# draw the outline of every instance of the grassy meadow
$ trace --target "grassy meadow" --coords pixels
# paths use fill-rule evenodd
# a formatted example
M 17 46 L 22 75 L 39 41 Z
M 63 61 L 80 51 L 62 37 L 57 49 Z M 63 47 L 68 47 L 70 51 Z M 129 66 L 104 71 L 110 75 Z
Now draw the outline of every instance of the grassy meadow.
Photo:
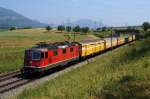
M 111 31 L 110 30 L 108 31 L 96 32 L 94 32 L 94 35 L 98 37 L 103 38 L 111 35 Z
M 126 45 L 122 47 L 109 52 L 104 54 L 101 58 L 99 58 L 95 61 L 81 67 L 77 69 L 60 76 L 52 80 L 47 82 L 39 87 L 28 89 L 24 91 L 19 95 L 12 98 L 19 99 L 149 99 L 150 97 L 150 76 L 149 78 L 150 72 L 149 73 L 150 67 L 150 37 L 135 42 L 131 44 Z
M 44 29 L 21 29 L 12 31 L 6 30 L 0 30 L 0 73 L 4 73 L 7 72 L 21 68 L 21 67 L 23 63 L 24 50 L 27 48 L 31 47 L 35 44 L 41 42 L 53 42 L 64 41 L 68 40 L 73 41 L 73 34 L 69 33 L 63 32 L 62 33 L 55 30 L 48 32 Z M 79 41 L 85 39 L 89 39 L 96 38 L 95 36 L 91 35 L 84 35 L 76 34 L 76 41 Z

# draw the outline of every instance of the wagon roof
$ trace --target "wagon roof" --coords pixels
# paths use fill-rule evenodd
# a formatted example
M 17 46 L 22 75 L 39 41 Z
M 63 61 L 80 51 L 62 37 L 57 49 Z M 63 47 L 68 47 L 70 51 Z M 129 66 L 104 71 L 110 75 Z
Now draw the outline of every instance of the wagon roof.
M 99 43 L 103 43 L 105 41 L 101 39 L 93 39 L 91 40 L 85 40 L 78 42 L 81 44 L 86 44 Z
M 116 37 L 111 37 L 113 38 L 109 37 L 104 39 L 104 40 L 108 41 L 112 39 L 112 40 L 116 40 L 118 38 Z

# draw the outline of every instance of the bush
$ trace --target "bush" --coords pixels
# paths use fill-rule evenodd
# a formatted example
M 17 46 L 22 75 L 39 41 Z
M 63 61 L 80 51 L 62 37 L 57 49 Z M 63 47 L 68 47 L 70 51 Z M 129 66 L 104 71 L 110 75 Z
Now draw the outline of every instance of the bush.
M 11 31 L 16 30 L 16 27 L 11 27 L 9 30 Z
M 47 26 L 46 29 L 48 32 L 53 29 L 52 28 L 51 26 Z
M 144 22 L 142 26 L 143 30 L 146 31 L 150 28 L 150 26 L 149 22 Z
M 84 33 L 88 33 L 90 29 L 88 28 L 90 27 L 84 27 L 80 30 Z
M 72 28 L 71 26 L 67 26 L 66 29 L 67 32 L 71 32 Z
M 76 32 L 80 32 L 81 30 L 80 26 L 75 26 L 77 27 L 74 27 L 73 31 Z

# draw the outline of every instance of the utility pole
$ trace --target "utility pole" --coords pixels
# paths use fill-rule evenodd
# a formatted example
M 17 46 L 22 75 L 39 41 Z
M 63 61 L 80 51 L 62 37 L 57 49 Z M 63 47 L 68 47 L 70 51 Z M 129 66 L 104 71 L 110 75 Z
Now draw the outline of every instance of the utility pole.
M 75 31 L 74 33 L 74 43 L 75 41 Z
M 111 49 L 113 49 L 113 41 L 112 43 L 113 35 L 113 30 L 111 26 Z

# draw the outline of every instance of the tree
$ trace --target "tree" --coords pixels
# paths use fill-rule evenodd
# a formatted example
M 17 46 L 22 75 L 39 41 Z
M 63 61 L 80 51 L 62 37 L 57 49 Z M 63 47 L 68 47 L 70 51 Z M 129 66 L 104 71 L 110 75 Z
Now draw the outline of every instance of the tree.
M 84 33 L 88 33 L 90 29 L 88 28 L 90 27 L 84 27 L 80 30 Z
M 62 32 L 63 31 L 65 30 L 65 26 L 61 25 L 59 25 L 57 29 Z
M 149 22 L 144 22 L 142 26 L 143 30 L 146 31 L 150 28 L 150 26 Z
M 80 26 L 75 26 L 77 27 L 74 27 L 73 31 L 76 32 L 80 32 L 81 30 Z
M 71 32 L 72 28 L 71 26 L 67 26 L 66 29 L 67 32 Z
M 102 30 L 103 32 L 106 31 L 107 28 L 106 27 L 102 27 Z
M 101 28 L 97 28 L 96 31 L 101 31 L 103 29 Z
M 11 27 L 9 30 L 11 31 L 16 30 L 16 27 Z
M 48 32 L 53 28 L 51 26 L 47 26 L 46 29 Z

